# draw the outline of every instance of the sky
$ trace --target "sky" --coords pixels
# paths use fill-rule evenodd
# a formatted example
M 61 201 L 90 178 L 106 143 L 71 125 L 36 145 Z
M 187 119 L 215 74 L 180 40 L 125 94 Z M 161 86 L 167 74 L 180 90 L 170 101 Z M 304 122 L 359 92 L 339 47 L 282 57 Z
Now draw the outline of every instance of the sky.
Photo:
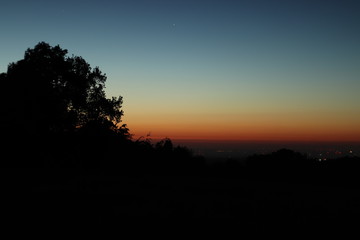
M 188 0 L 120 0 L 80 1 L 24 0 L 1 0 L 0 15 L 0 72 L 5 72 L 9 63 L 22 59 L 26 49 L 31 48 L 41 41 L 67 49 L 70 54 L 81 56 L 93 67 L 98 66 L 107 75 L 106 92 L 108 97 L 121 95 L 124 99 L 123 109 L 125 114 L 123 120 L 127 124 L 135 138 L 150 134 L 152 138 L 237 140 L 296 141 L 360 141 L 360 93 L 360 2 L 356 0 L 313 0 L 309 1 L 275 0 L 210 0 L 206 1 Z

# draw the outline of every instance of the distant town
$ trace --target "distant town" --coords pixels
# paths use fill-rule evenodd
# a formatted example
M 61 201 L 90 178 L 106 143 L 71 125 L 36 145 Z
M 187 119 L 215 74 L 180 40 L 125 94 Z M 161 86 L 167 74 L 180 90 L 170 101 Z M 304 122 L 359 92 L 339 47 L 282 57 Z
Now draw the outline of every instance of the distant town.
M 252 141 L 226 141 L 204 140 L 174 140 L 175 145 L 176 144 L 187 146 L 192 149 L 195 154 L 203 156 L 210 159 L 242 159 L 255 154 L 267 154 L 278 150 L 282 148 L 290 149 L 302 153 L 310 158 L 314 158 L 320 161 L 325 161 L 329 159 L 339 158 L 349 156 L 360 156 L 360 143 L 352 142 L 342 142 L 338 143 L 334 142 L 284 142 Z

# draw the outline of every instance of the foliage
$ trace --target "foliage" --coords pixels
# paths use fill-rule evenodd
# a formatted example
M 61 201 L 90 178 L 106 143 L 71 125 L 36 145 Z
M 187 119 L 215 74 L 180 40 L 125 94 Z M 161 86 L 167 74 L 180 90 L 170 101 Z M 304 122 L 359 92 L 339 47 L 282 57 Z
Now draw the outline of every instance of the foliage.
M 68 51 L 57 46 L 53 47 L 44 42 L 41 42 L 32 49 L 27 49 L 22 60 L 9 64 L 7 72 L 0 75 L 0 81 L 6 92 L 2 97 L 2 110 L 5 114 L 11 129 L 19 129 L 23 132 L 37 134 L 67 132 L 72 132 L 80 128 L 86 127 L 90 125 L 100 125 L 105 128 L 127 135 L 128 131 L 125 125 L 120 125 L 123 112 L 121 109 L 123 101 L 122 97 L 113 97 L 110 99 L 106 98 L 104 89 L 106 80 L 106 75 L 102 73 L 98 67 L 92 68 L 82 57 L 74 56 L 67 56 Z

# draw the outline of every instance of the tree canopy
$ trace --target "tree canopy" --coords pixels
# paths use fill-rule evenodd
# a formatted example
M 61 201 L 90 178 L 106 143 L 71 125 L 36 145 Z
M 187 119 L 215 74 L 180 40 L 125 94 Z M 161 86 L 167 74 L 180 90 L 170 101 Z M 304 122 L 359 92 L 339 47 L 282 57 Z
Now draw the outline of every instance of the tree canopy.
M 102 73 L 98 67 L 93 68 L 80 56 L 68 56 L 68 51 L 58 45 L 54 47 L 45 42 L 41 42 L 31 49 L 27 49 L 23 59 L 9 64 L 7 72 L 0 74 L 0 82 L 4 89 L 1 97 L 4 127 L 36 134 L 66 132 L 71 132 L 91 126 L 107 129 L 129 135 L 126 125 L 121 125 L 123 113 L 122 108 L 123 98 L 119 97 L 106 98 L 105 91 L 106 74 Z

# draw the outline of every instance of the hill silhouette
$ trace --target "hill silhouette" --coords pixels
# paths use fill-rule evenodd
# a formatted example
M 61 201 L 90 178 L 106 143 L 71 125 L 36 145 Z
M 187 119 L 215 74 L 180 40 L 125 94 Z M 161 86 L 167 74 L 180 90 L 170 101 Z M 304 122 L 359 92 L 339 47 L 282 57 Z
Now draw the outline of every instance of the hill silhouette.
M 23 59 L 9 65 L 7 72 L 0 74 L 0 82 L 4 90 L 0 100 L 2 148 L 1 173 L 2 191 L 10 196 L 15 193 L 34 194 L 34 199 L 23 202 L 9 200 L 8 204 L 19 215 L 23 216 L 23 223 L 46 224 L 48 219 L 57 222 L 67 221 L 74 224 L 115 226 L 125 222 L 132 223 L 132 217 L 148 217 L 155 223 L 156 218 L 188 219 L 202 217 L 222 220 L 216 223 L 237 224 L 250 228 L 311 226 L 332 226 L 340 223 L 338 219 L 351 218 L 350 212 L 359 213 L 360 209 L 354 200 L 360 196 L 350 189 L 357 189 L 359 162 L 357 156 L 321 162 L 288 149 L 281 149 L 271 154 L 249 156 L 245 163 L 231 160 L 209 164 L 204 157 L 194 155 L 186 146 L 174 146 L 171 139 L 166 138 L 156 143 L 149 139 L 133 139 L 126 124 L 122 124 L 122 96 L 107 98 L 104 92 L 106 77 L 98 67 L 93 68 L 81 57 L 67 55 L 67 51 L 57 46 L 53 47 L 42 41 L 32 49 L 27 49 Z M 56 199 L 48 199 L 44 202 L 39 194 L 57 194 Z M 86 196 L 93 194 L 108 196 L 98 202 Z M 14 211 L 4 212 L 5 216 L 20 224 L 13 216 Z M 70 201 L 63 198 L 75 194 L 81 199 Z M 338 194 L 348 197 L 344 200 Z

